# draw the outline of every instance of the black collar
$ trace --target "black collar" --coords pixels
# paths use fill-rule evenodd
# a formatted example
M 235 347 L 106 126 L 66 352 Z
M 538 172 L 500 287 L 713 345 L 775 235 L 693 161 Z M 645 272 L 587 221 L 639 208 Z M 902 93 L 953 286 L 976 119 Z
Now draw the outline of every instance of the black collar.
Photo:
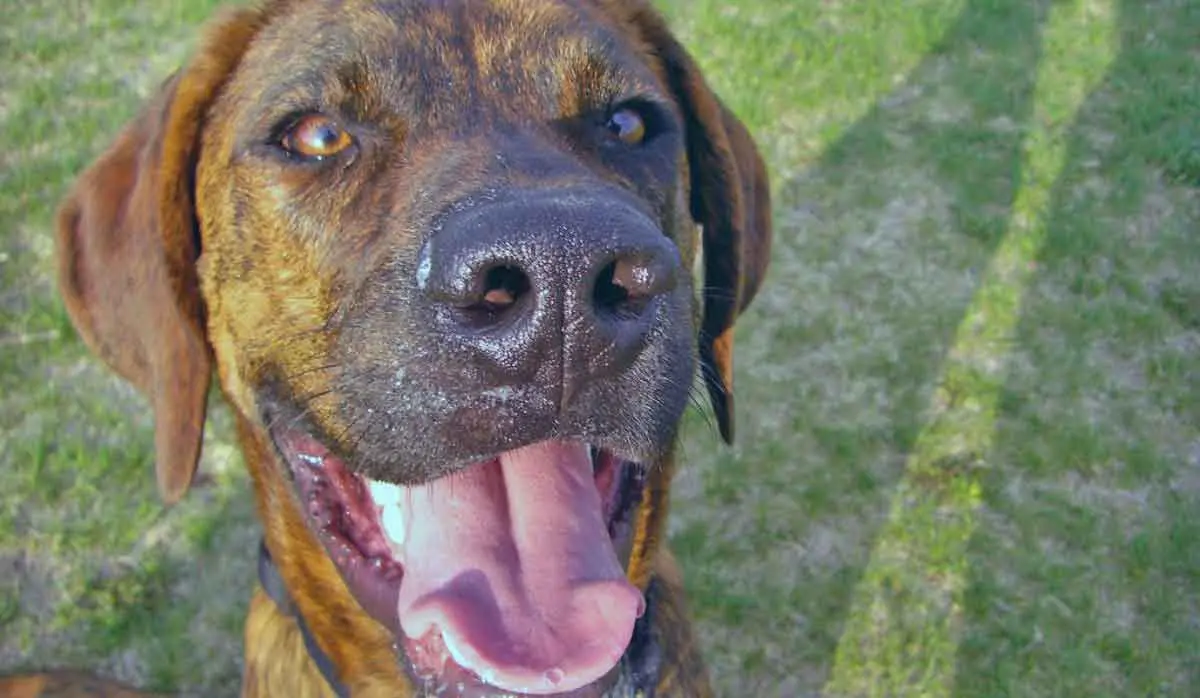
M 661 651 L 649 620 L 659 588 L 657 580 L 652 578 L 646 592 L 646 611 L 636 623 L 629 647 L 621 661 L 620 677 L 616 685 L 606 694 L 612 698 L 653 698 L 661 664 Z M 338 698 L 350 698 L 349 690 L 339 679 L 333 663 L 316 642 L 299 610 L 292 601 L 277 567 L 274 563 L 264 541 L 260 541 L 257 570 L 259 581 L 265 592 L 282 612 L 294 618 L 303 639 L 307 652 L 332 690 Z
M 283 613 L 293 617 L 299 629 L 308 653 L 324 678 L 338 698 L 349 698 L 349 690 L 338 678 L 333 663 L 316 642 L 299 610 L 292 601 L 277 567 L 274 563 L 264 541 L 260 541 L 258 563 L 257 567 L 259 581 L 265 592 Z

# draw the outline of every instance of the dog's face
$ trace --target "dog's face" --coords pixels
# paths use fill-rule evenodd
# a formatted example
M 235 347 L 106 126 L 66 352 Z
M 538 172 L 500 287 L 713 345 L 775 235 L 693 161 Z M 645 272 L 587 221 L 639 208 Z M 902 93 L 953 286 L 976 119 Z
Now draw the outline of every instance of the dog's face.
M 372 479 L 418 485 L 528 443 L 551 440 L 581 441 L 626 460 L 650 464 L 665 454 L 692 384 L 695 347 L 690 269 L 695 233 L 685 200 L 683 124 L 663 79 L 640 47 L 594 10 L 551 1 L 503 3 L 352 3 L 280 17 L 262 30 L 211 109 L 202 144 L 197 189 L 201 239 L 200 279 L 223 383 L 246 413 L 311 433 Z
M 214 360 L 224 392 L 236 411 L 270 546 L 298 605 L 347 680 L 413 680 L 439 695 L 548 694 L 598 695 L 619 676 L 659 533 L 670 451 L 700 357 L 725 436 L 730 434 L 730 326 L 762 278 L 769 235 L 763 168 L 743 127 L 716 101 L 656 15 L 639 3 L 559 0 L 296 2 L 232 16 L 216 25 L 196 58 L 87 176 L 65 208 L 60 233 L 64 295 L 85 339 L 156 402 L 160 483 L 169 498 L 183 492 L 194 468 L 206 377 Z M 697 294 L 690 272 L 701 243 L 695 222 L 704 223 L 705 290 Z

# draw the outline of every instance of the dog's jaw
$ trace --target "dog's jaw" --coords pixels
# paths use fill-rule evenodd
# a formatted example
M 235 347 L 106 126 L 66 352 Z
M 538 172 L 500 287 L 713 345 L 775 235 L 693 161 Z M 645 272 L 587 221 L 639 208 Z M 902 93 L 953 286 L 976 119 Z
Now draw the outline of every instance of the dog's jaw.
M 363 478 L 305 432 L 278 430 L 272 437 L 292 475 L 305 516 L 363 609 L 394 634 L 411 678 L 435 695 L 600 695 L 613 677 L 644 605 L 640 592 L 626 580 L 620 558 L 628 557 L 631 517 L 643 491 L 642 467 L 579 443 L 544 442 L 518 448 L 431 483 L 407 487 Z

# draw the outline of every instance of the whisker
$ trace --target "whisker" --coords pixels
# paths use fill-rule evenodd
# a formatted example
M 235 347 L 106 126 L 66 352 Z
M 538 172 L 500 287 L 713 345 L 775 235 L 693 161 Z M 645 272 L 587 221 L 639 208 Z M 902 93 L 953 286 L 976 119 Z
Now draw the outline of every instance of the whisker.
M 303 419 L 312 414 L 313 404 L 316 400 L 332 395 L 336 392 L 333 388 L 322 390 L 307 396 L 298 401 L 298 404 L 301 408 L 298 414 L 292 418 L 291 422 L 288 426 L 294 426 Z
M 368 419 L 365 425 L 354 440 L 353 444 L 347 446 L 346 450 L 349 452 L 355 452 L 376 424 L 376 420 L 368 418 Z
M 698 338 L 709 342 L 713 342 L 716 338 L 701 327 L 698 330 Z
M 715 386 L 718 391 L 724 395 L 728 395 L 724 383 L 720 375 L 715 368 L 700 361 L 699 366 L 705 380 L 706 386 Z
M 292 381 L 300 377 L 323 371 L 326 371 L 341 367 L 341 363 L 329 363 L 308 367 L 285 376 L 284 377 L 285 380 Z
M 347 437 L 362 418 L 364 415 L 360 414 L 348 422 L 339 435 L 335 438 L 330 446 L 337 444 L 342 445 L 343 449 Z
M 698 413 L 704 422 L 710 434 L 717 434 L 719 430 L 714 420 L 713 414 L 707 403 L 701 398 L 693 393 L 694 398 L 693 403 Z
M 738 295 L 736 291 L 727 288 L 708 286 L 703 286 L 696 289 L 697 291 L 702 293 L 706 296 L 720 298 L 726 300 L 737 300 Z
M 247 342 L 247 347 L 251 349 L 261 349 L 275 347 L 289 343 L 295 340 L 314 335 L 324 334 L 323 328 L 306 327 L 289 333 L 282 336 L 273 336 L 258 342 L 251 341 Z

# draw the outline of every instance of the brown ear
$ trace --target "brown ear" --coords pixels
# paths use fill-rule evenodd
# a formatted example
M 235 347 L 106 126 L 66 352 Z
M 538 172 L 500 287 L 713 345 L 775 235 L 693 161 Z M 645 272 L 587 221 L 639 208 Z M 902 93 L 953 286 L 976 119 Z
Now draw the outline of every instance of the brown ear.
M 758 290 L 767 269 L 772 234 L 769 185 L 765 165 L 747 128 L 726 108 L 708 86 L 695 62 L 670 32 L 660 15 L 640 2 L 633 12 L 633 20 L 662 62 L 668 83 L 676 98 L 685 122 L 687 155 L 690 172 L 690 206 L 693 219 L 703 227 L 704 283 L 703 295 L 704 307 L 699 343 L 702 371 L 723 438 L 731 444 L 734 434 L 733 365 L 733 328 L 737 315 L 746 308 Z
M 260 25 L 259 14 L 242 11 L 214 23 L 194 60 L 167 82 L 107 150 L 81 176 L 59 209 L 57 237 L 58 281 L 68 314 L 88 346 L 118 373 L 148 397 L 154 410 L 156 470 L 159 490 L 168 505 L 180 500 L 191 484 L 199 458 L 212 360 L 204 329 L 203 309 L 195 268 L 200 245 L 192 189 L 201 125 L 208 107 Z

